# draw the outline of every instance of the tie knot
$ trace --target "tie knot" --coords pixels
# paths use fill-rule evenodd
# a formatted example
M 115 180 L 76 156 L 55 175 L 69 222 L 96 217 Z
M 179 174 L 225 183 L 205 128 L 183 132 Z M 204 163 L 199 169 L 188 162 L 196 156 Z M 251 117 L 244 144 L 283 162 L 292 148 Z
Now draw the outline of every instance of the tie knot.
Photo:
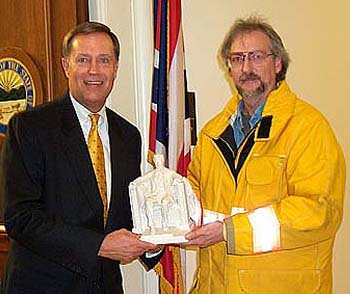
M 91 113 L 90 115 L 89 113 L 89 116 L 91 120 L 92 126 L 95 127 L 98 125 L 98 120 L 99 122 L 100 115 L 96 113 L 95 114 Z

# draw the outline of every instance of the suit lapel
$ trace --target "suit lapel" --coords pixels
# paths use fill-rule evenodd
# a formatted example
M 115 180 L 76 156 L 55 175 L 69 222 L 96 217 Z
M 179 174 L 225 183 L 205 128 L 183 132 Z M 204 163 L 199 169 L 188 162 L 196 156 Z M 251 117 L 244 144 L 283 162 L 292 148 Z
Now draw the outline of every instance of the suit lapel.
M 132 134 L 126 133 L 126 132 L 118 118 L 119 117 L 107 108 L 107 113 L 110 143 L 111 165 L 111 195 L 107 231 L 112 229 L 123 228 L 131 229 L 132 224 L 130 204 L 128 194 L 128 185 L 131 179 L 139 175 L 139 167 L 135 170 L 135 162 L 129 160 L 133 155 L 129 145 L 131 141 L 127 138 Z
M 87 198 L 88 202 L 90 203 L 91 209 L 95 211 L 96 215 L 103 224 L 102 212 L 103 214 L 103 205 L 99 195 L 98 187 L 95 178 L 91 161 L 86 144 L 83 133 L 80 126 L 79 121 L 69 97 L 68 93 L 62 101 L 61 114 L 62 144 L 62 148 L 68 161 L 72 167 L 73 173 L 77 180 L 83 193 Z
M 111 190 L 110 209 L 110 213 L 113 213 L 113 209 L 118 193 L 120 185 L 120 181 L 122 176 L 122 174 L 119 169 L 119 164 L 117 164 L 121 162 L 123 155 L 123 143 L 124 141 L 122 137 L 122 132 L 114 118 L 108 110 L 107 111 L 108 127 L 109 131 L 111 164 Z

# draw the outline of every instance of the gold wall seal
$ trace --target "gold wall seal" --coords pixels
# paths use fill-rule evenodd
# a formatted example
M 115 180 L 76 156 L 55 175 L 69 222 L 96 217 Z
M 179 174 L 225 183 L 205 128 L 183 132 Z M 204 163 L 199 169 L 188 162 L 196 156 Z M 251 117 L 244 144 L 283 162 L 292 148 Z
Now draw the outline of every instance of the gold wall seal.
M 5 133 L 7 124 L 12 115 L 20 111 L 24 111 L 32 108 L 36 105 L 42 103 L 42 85 L 39 71 L 34 62 L 26 52 L 19 48 L 11 47 L 0 49 L 0 135 Z

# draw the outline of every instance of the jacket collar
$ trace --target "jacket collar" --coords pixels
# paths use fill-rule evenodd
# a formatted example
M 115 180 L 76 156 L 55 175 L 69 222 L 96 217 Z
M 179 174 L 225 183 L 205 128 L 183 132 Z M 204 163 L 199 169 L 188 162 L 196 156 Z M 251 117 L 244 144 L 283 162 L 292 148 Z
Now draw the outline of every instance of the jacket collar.
M 264 130 L 256 131 L 255 140 L 269 140 L 278 134 L 287 121 L 293 114 L 295 109 L 296 97 L 284 80 L 277 89 L 271 92 L 267 99 L 262 115 L 262 121 L 266 121 L 263 124 Z M 238 102 L 242 99 L 240 95 L 236 94 L 230 100 L 225 107 L 224 110 L 207 123 L 203 130 L 207 135 L 214 138 L 218 138 L 225 130 L 229 125 L 229 119 L 236 110 L 238 106 Z M 265 129 L 269 126 L 269 132 Z M 264 117 L 268 117 L 265 120 Z

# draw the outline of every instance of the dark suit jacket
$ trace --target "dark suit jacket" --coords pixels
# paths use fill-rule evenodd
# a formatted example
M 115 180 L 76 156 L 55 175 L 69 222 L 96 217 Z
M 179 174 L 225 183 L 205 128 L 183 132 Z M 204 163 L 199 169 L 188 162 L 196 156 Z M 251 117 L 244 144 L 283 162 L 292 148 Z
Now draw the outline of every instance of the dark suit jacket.
M 123 293 L 121 273 L 118 262 L 96 256 L 106 233 L 123 228 L 131 229 L 132 221 L 128 193 L 128 183 L 140 175 L 140 135 L 135 127 L 115 113 L 107 109 L 111 155 L 112 189 L 109 213 L 106 228 L 103 227 L 103 207 L 88 151 L 79 122 L 68 94 L 60 100 L 41 106 L 33 110 L 16 115 L 10 121 L 0 163 L 0 196 L 3 201 L 4 216 L 6 229 L 10 238 L 10 246 L 8 258 L 3 277 L 2 293 L 54 294 Z

